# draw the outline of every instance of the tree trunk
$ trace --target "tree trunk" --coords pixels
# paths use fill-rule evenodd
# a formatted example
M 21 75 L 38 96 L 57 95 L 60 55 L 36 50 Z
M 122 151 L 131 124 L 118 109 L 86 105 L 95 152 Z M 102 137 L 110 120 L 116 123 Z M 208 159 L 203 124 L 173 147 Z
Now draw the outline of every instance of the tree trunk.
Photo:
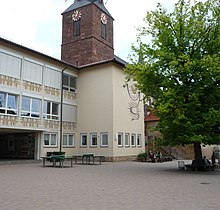
M 192 164 L 199 165 L 204 163 L 202 163 L 203 159 L 202 156 L 201 143 L 199 142 L 194 142 L 194 151 L 195 159 Z

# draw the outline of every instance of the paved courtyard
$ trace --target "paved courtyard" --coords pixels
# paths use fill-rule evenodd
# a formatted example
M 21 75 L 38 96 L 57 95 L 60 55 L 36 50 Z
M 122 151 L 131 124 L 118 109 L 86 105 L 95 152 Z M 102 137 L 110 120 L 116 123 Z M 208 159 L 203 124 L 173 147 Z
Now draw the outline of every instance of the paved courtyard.
M 84 210 L 109 210 L 111 209 L 124 210 L 199 210 L 220 209 L 220 171 L 208 172 L 198 172 L 182 171 L 178 170 L 178 161 L 171 161 L 173 162 L 157 163 L 125 162 L 118 162 L 112 163 L 106 162 L 101 165 L 82 165 L 78 164 L 68 168 L 69 163 L 67 161 L 64 168 L 42 167 L 42 163 L 7 165 L 0 165 L 0 210 Z

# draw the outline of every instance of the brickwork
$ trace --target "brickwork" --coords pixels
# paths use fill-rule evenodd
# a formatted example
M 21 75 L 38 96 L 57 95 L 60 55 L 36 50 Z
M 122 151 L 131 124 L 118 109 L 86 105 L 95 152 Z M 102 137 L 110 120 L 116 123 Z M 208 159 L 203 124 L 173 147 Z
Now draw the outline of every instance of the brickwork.
M 97 6 L 93 4 L 89 4 L 89 5 L 78 9 L 79 12 L 80 10 L 82 15 L 81 20 L 80 35 L 74 37 L 73 33 L 73 26 L 74 22 L 72 18 L 73 11 L 63 14 L 63 23 L 62 40 L 61 55 L 61 59 L 67 62 L 69 62 L 77 66 L 80 66 L 88 64 L 105 60 L 113 59 L 114 55 L 113 42 L 113 19 L 109 15 L 106 27 L 106 39 L 101 38 L 101 22 L 100 17 L 102 12 Z

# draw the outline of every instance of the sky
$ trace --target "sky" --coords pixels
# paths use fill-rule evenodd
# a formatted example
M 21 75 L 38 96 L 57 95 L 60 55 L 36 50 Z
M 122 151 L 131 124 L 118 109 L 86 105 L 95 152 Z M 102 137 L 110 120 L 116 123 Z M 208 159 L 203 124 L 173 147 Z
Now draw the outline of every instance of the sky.
M 60 59 L 62 32 L 62 17 L 61 13 L 65 11 L 75 0 L 2 0 L 0 6 L 0 37 L 1 37 L 51 56 Z M 137 28 L 145 25 L 143 21 L 147 11 L 155 10 L 157 3 L 160 2 L 164 7 L 168 9 L 173 7 L 174 3 L 177 3 L 177 0 L 104 0 L 106 8 L 114 18 L 114 54 L 127 61 L 130 53 L 131 55 L 131 46 L 136 40 Z

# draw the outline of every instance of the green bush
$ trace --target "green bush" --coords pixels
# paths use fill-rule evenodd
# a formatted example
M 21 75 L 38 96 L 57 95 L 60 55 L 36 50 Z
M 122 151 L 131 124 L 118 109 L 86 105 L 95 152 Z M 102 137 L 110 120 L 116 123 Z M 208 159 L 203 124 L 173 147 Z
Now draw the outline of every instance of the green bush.
M 138 160 L 141 161 L 146 161 L 147 159 L 147 153 L 145 152 L 141 152 L 143 153 L 139 153 L 138 156 Z

